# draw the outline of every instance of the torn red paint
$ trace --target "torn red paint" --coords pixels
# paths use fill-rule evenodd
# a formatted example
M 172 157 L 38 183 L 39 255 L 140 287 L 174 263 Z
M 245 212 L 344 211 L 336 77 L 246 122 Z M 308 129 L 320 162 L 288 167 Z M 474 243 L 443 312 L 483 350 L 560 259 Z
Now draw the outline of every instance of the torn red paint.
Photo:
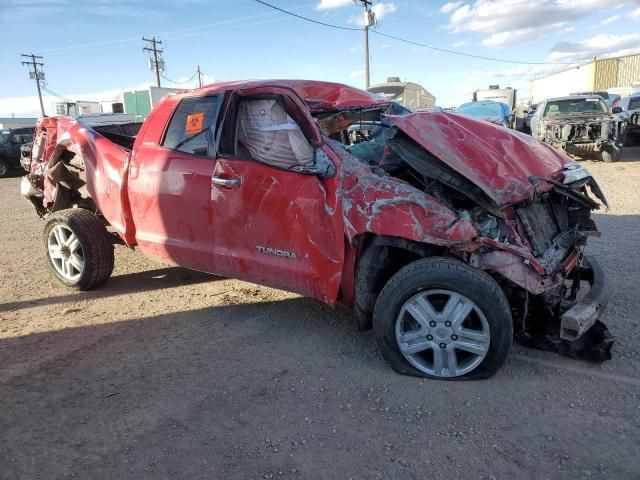
M 533 188 L 528 177 L 551 178 L 571 161 L 567 156 L 527 135 L 486 122 L 472 119 L 465 116 L 442 112 L 432 112 L 389 117 L 390 122 L 435 156 L 480 187 L 487 195 L 503 206 L 532 198 Z M 550 187 L 543 183 L 538 187 L 542 191 L 547 191 Z

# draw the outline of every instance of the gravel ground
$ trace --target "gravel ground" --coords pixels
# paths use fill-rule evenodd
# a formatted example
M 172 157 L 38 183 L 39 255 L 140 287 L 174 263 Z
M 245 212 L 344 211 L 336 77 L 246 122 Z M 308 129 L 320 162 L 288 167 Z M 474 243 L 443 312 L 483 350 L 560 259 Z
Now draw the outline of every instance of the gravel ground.
M 156 264 L 136 253 L 118 246 L 114 276 L 100 289 L 89 293 L 73 293 L 54 281 L 45 267 L 40 239 L 43 223 L 18 193 L 19 178 L 0 179 L 0 415 L 0 479 L 107 478 L 344 479 L 413 478 L 540 479 L 567 478 L 640 479 L 640 325 L 637 314 L 640 303 L 638 241 L 640 234 L 640 151 L 634 151 L 618 164 L 587 163 L 613 204 L 610 211 L 595 216 L 604 235 L 590 243 L 590 250 L 599 257 L 614 289 L 604 320 L 617 338 L 613 360 L 597 366 L 515 346 L 504 368 L 492 379 L 475 382 L 428 381 L 395 375 L 380 356 L 371 333 L 359 333 L 347 313 L 289 293 Z

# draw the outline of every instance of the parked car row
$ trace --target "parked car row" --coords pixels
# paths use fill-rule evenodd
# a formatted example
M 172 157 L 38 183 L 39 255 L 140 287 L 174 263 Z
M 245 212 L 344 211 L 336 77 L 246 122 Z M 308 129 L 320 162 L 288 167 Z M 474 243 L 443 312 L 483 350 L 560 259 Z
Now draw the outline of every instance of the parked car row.
M 597 156 L 606 162 L 615 162 L 621 157 L 622 147 L 640 143 L 640 91 L 624 98 L 604 91 L 576 93 L 566 97 L 548 99 L 538 104 L 533 104 L 523 110 L 524 116 L 517 128 L 571 155 L 588 156 Z M 509 128 L 516 128 L 515 114 L 505 103 L 488 100 L 465 103 L 455 111 L 461 114 Z

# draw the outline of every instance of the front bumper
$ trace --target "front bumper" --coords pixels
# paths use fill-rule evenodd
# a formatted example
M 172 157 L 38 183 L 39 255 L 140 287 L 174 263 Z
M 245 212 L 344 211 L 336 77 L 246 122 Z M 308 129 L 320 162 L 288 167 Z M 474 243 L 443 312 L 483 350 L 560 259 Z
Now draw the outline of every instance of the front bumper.
M 591 256 L 585 255 L 581 266 L 576 266 L 579 270 L 580 279 L 588 282 L 591 287 L 588 293 L 572 307 L 561 315 L 561 321 L 560 338 L 569 341 L 574 341 L 580 338 L 594 325 L 601 315 L 605 308 L 610 295 L 610 290 L 607 284 L 603 270 L 595 259 Z
M 556 145 L 567 153 L 573 155 L 587 155 L 610 150 L 616 147 L 612 140 L 598 140 L 593 142 L 583 142 L 579 143 L 567 142 L 562 142 Z

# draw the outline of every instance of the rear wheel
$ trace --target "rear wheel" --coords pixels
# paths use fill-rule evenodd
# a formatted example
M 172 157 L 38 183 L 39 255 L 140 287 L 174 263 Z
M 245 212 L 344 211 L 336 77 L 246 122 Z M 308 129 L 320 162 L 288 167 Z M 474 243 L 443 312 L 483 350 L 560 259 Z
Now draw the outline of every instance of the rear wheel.
M 46 250 L 47 264 L 54 275 L 65 285 L 81 290 L 89 290 L 105 282 L 111 275 L 114 264 L 114 251 L 113 246 L 105 227 L 98 217 L 86 210 L 80 209 L 69 209 L 57 212 L 50 216 L 45 226 L 43 238 Z
M 0 158 L 0 178 L 7 176 L 8 172 L 9 174 L 9 169 L 7 164 L 5 160 L 1 160 Z
M 398 373 L 440 379 L 486 378 L 491 376 L 503 365 L 512 343 L 513 329 L 510 309 L 506 298 L 496 281 L 485 272 L 468 266 L 456 260 L 437 257 L 420 260 L 410 264 L 399 271 L 383 289 L 376 303 L 373 322 L 375 335 L 384 356 Z

